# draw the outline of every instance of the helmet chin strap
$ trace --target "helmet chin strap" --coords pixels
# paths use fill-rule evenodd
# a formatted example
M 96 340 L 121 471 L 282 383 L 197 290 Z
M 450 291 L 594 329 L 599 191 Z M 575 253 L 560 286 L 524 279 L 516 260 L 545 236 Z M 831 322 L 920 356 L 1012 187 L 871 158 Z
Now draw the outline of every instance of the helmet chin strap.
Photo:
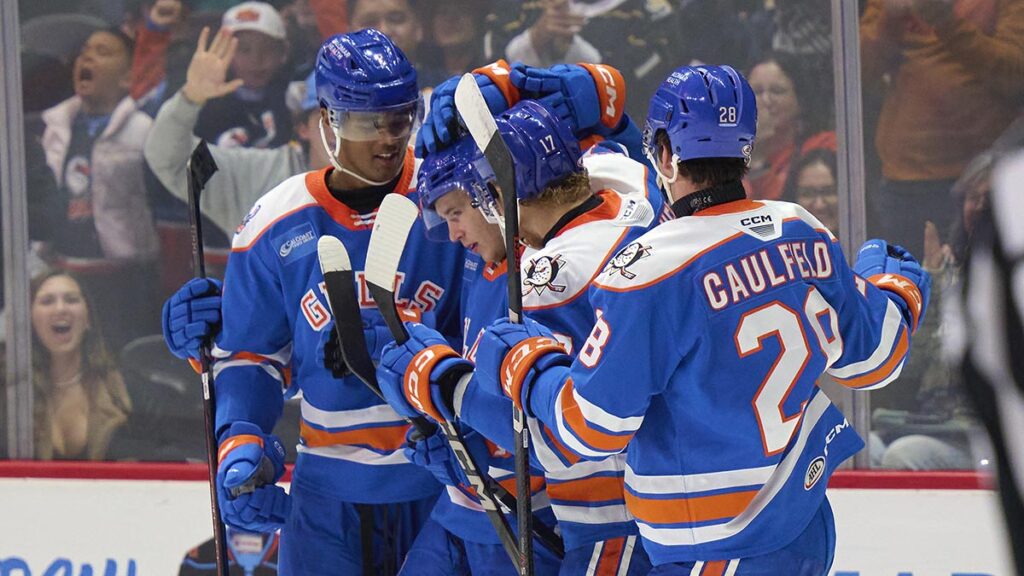
M 339 130 L 332 127 L 335 137 L 335 145 L 333 149 L 329 145 L 324 127 L 324 123 L 322 119 L 319 123 L 321 141 L 331 163 L 336 170 L 349 175 L 363 182 L 372 186 L 382 186 L 388 184 L 391 180 L 381 181 L 376 181 L 368 179 L 355 172 L 349 170 L 342 166 L 337 157 L 340 151 L 340 145 L 341 139 Z
M 676 182 L 678 175 L 678 168 L 679 160 L 677 155 L 673 153 L 672 160 L 672 167 L 673 169 L 671 177 L 665 176 L 660 170 L 658 162 L 655 161 L 653 154 L 647 152 L 647 156 L 657 175 L 659 186 L 662 190 L 667 200 L 671 203 L 672 199 L 670 189 L 670 185 Z

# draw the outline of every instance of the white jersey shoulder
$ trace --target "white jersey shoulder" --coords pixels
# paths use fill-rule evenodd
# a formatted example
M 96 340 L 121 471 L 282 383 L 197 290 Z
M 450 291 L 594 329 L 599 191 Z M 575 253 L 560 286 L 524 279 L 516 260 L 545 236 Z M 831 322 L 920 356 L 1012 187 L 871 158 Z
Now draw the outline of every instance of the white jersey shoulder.
M 649 227 L 654 220 L 654 211 L 644 196 L 637 192 L 624 194 L 614 190 L 603 190 L 598 193 L 604 204 L 579 218 L 593 218 L 571 227 L 549 241 L 542 249 L 525 251 L 521 263 L 523 309 L 532 310 L 557 306 L 574 299 L 586 292 L 591 282 L 618 248 L 632 227 Z
M 594 281 L 601 288 L 616 291 L 635 290 L 658 282 L 679 272 L 704 253 L 742 235 L 746 235 L 766 242 L 776 240 L 781 236 L 784 222 L 794 219 L 804 220 L 810 227 L 832 236 L 818 220 L 800 206 L 789 202 L 757 201 L 748 203 L 749 208 L 715 215 L 694 215 L 663 223 L 625 247 L 611 260 Z
M 592 190 L 612 189 L 624 194 L 637 193 L 646 196 L 647 190 L 648 169 L 646 165 L 636 161 L 623 154 L 601 147 L 591 147 L 582 159 L 582 164 L 587 171 Z
M 262 196 L 245 217 L 236 230 L 232 243 L 232 250 L 242 250 L 250 248 L 263 232 L 281 218 L 298 209 L 316 203 L 306 184 L 307 173 L 303 173 L 288 178 Z
M 800 219 L 818 232 L 826 233 L 833 242 L 836 239 L 832 232 L 825 227 L 816 216 L 798 204 L 790 202 L 780 201 L 769 201 L 765 200 L 760 202 L 768 206 L 781 216 L 783 220 Z

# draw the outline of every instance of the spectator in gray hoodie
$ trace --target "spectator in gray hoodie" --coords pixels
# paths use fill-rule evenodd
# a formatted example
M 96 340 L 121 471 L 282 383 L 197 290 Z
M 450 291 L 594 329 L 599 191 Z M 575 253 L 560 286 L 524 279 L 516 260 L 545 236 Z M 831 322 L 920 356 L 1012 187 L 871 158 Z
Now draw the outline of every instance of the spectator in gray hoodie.
M 209 146 L 219 169 L 209 181 L 201 198 L 202 213 L 230 237 L 259 197 L 292 175 L 326 166 L 329 162 L 322 146 L 309 144 L 318 137 L 319 107 L 310 75 L 298 108 L 298 117 L 294 119 L 294 140 L 284 145 L 267 149 Z M 177 198 L 187 202 L 186 161 L 199 139 L 192 134 L 201 110 L 206 102 L 232 92 L 240 86 L 240 80 L 227 81 L 228 69 L 238 43 L 229 32 L 221 30 L 208 45 L 209 30 L 204 28 L 188 69 L 185 85 L 160 109 L 145 147 L 145 159 L 161 183 Z

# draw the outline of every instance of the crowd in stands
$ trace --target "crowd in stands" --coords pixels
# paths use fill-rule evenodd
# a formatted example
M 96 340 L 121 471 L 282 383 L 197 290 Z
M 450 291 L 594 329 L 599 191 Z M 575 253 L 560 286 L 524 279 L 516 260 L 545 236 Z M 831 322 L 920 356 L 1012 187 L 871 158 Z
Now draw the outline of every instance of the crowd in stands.
M 215 273 L 226 260 L 231 237 L 256 199 L 288 176 L 329 165 L 320 143 L 320 113 L 310 74 L 317 47 L 333 34 L 374 26 L 385 33 L 414 61 L 424 90 L 451 76 L 502 58 L 538 66 L 581 61 L 611 63 L 622 72 L 628 88 L 627 111 L 642 119 L 653 88 L 676 66 L 701 62 L 732 65 L 746 74 L 759 102 L 758 135 L 745 185 L 750 198 L 796 200 L 838 236 L 845 233 L 840 221 L 832 64 L 831 5 L 820 0 L 452 0 L 440 3 L 417 0 L 62 0 L 21 3 L 29 222 L 35 277 L 32 292 L 37 457 L 42 458 L 203 458 L 200 435 L 193 446 L 161 451 L 117 444 L 117 436 L 140 436 L 157 429 L 152 413 L 171 409 L 149 397 L 163 393 L 191 409 L 198 405 L 193 376 L 163 350 L 158 339 L 159 304 L 191 274 L 185 160 L 200 137 L 208 142 L 221 171 L 210 181 L 202 201 L 208 259 Z M 988 192 L 988 176 L 1002 153 L 1024 142 L 1020 117 L 1024 97 L 1024 0 L 863 0 L 860 4 L 867 163 L 868 233 L 908 247 L 935 276 L 933 307 L 961 273 L 968 238 Z M 975 426 L 941 353 L 942 313 L 930 313 L 899 384 L 874 395 L 876 461 L 882 466 L 913 469 L 977 467 L 969 445 Z

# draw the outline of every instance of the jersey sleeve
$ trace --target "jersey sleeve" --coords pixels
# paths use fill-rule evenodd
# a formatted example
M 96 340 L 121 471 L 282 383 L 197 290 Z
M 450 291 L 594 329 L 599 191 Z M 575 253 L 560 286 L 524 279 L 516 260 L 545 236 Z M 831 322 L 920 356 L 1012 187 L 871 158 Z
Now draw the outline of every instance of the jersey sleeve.
M 233 422 L 242 420 L 254 423 L 267 433 L 271 432 L 282 411 L 284 392 L 288 385 L 288 368 L 291 357 L 291 332 L 281 286 L 276 275 L 260 256 L 258 245 L 248 250 L 235 252 L 230 256 L 225 279 L 222 309 L 223 328 L 214 351 L 214 368 L 217 410 L 216 421 L 218 433 Z
M 855 274 L 848 265 L 837 242 L 833 242 L 831 248 L 838 281 L 824 291 L 825 299 L 837 309 L 839 344 L 834 349 L 840 351 L 831 361 L 827 372 L 840 384 L 853 389 L 868 390 L 884 387 L 898 377 L 909 354 L 911 330 L 899 309 L 883 291 Z
M 590 460 L 599 460 L 623 451 L 641 425 L 653 397 L 663 391 L 675 369 L 691 344 L 692 335 L 681 334 L 666 321 L 673 316 L 658 309 L 663 300 L 660 296 L 667 288 L 659 285 L 653 290 L 618 292 L 595 287 L 591 289 L 591 301 L 594 307 L 596 322 L 588 338 L 582 345 L 571 367 L 549 369 L 540 375 L 531 392 L 530 405 L 533 415 L 545 424 L 557 442 L 579 457 Z

